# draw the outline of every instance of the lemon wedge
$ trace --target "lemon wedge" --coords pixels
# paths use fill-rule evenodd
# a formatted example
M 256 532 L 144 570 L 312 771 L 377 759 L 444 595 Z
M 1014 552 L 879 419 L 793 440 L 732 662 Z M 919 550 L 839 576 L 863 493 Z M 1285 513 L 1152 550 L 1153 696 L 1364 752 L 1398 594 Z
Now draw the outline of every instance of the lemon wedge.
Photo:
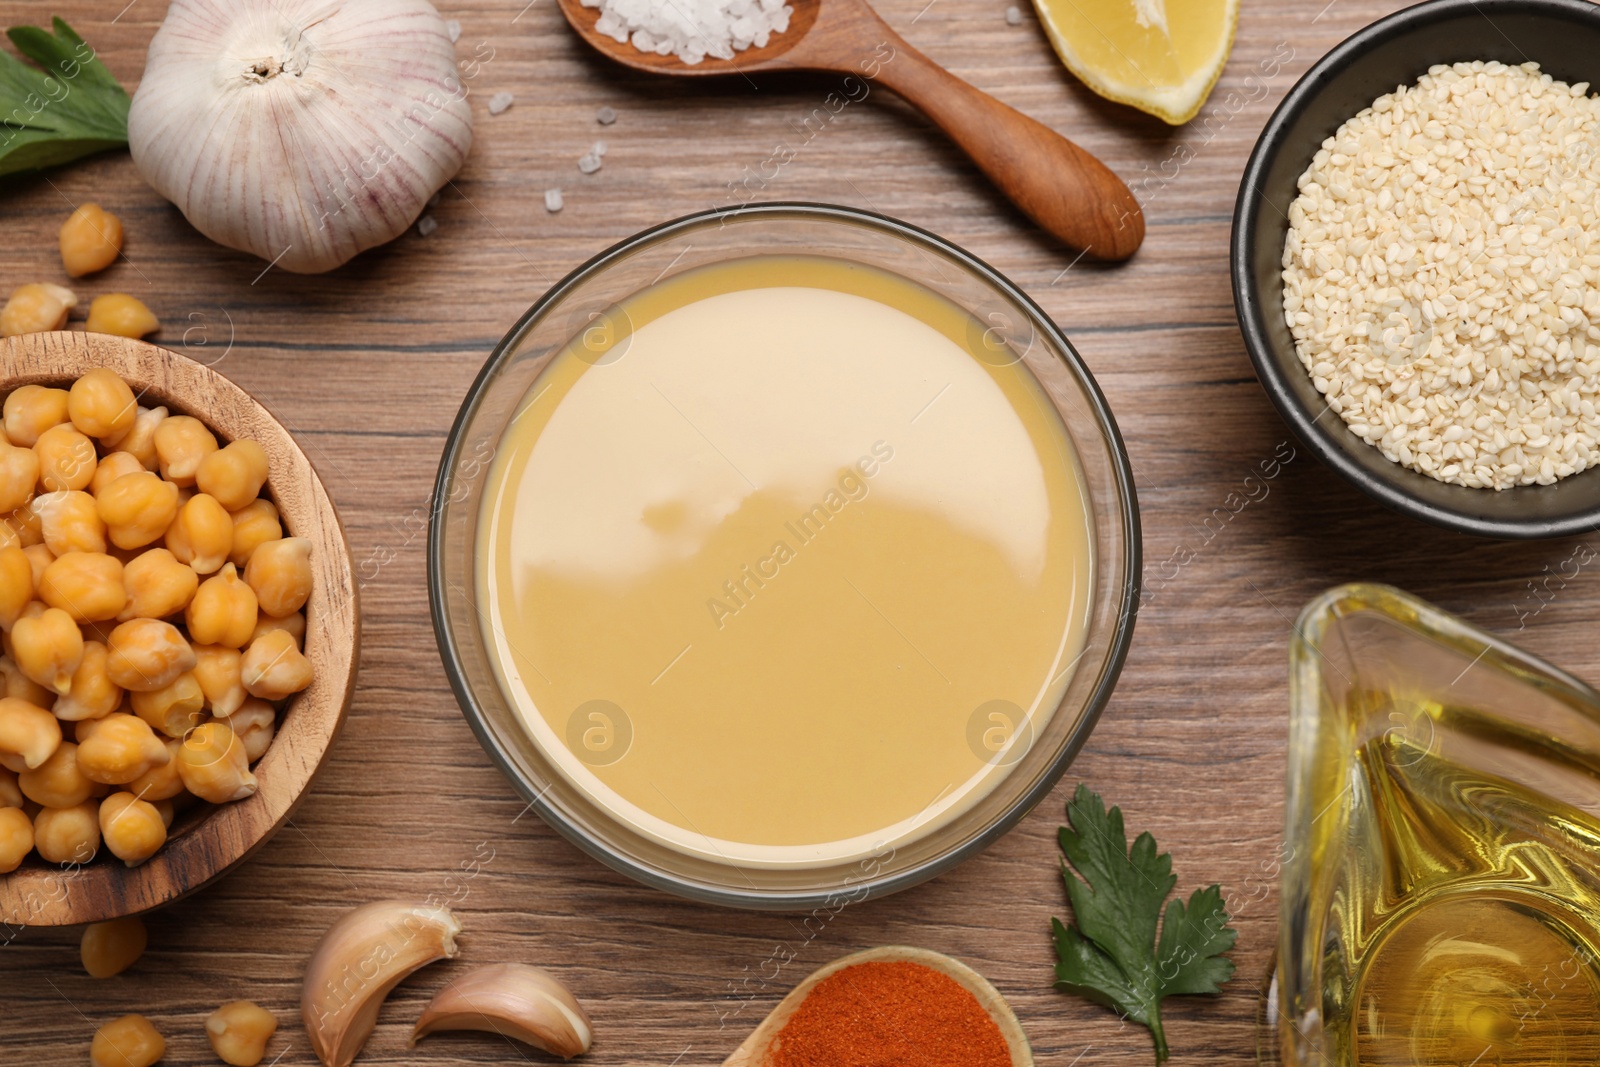
M 1238 0 L 1033 0 L 1054 47 L 1066 66 L 1097 94 L 1152 114 L 1177 126 L 1196 116 L 1222 71 L 1232 47 L 1238 18 Z

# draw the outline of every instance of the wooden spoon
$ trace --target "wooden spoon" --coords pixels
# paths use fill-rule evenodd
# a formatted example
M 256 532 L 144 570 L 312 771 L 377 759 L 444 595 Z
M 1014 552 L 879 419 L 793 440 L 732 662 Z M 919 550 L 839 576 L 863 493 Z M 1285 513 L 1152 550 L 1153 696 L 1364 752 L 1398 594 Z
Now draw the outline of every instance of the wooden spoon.
M 996 1023 L 1009 1048 L 1013 1067 L 1034 1067 L 1031 1049 L 1017 1019 L 1002 995 L 982 976 L 957 960 L 933 951 L 904 946 L 887 946 L 862 951 L 829 963 L 811 974 L 792 990 L 724 1063 L 724 1067 L 761 1067 L 770 1050 L 773 1040 L 817 984 L 834 973 L 857 964 L 873 962 L 912 962 L 947 974 L 968 990 Z
M 1057 133 L 954 76 L 901 39 L 864 0 L 789 0 L 794 11 L 788 30 L 772 36 L 767 46 L 749 48 L 728 61 L 709 57 L 692 67 L 675 56 L 642 52 L 595 30 L 599 9 L 583 7 L 580 0 L 558 0 L 567 21 L 594 48 L 623 65 L 655 73 L 694 76 L 779 70 L 809 70 L 846 74 L 885 85 L 918 108 L 943 129 L 1020 209 L 1048 232 L 1094 259 L 1124 260 L 1138 249 L 1145 233 L 1141 209 L 1128 187 L 1096 158 Z

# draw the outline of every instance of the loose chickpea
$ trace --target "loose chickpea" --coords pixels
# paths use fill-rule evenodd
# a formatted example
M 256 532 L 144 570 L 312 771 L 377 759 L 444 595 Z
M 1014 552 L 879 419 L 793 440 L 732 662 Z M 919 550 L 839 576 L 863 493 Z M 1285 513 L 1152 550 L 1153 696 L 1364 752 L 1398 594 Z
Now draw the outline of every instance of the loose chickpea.
M 97 720 L 91 732 L 78 743 L 77 764 L 82 773 L 92 781 L 108 785 L 125 785 L 170 761 L 171 754 L 161 739 L 156 736 L 147 723 L 133 715 L 122 712 L 116 712 Z
M 68 808 L 84 802 L 94 794 L 95 783 L 89 780 L 78 767 L 76 757 L 78 746 L 71 741 L 62 741 L 51 756 L 37 768 L 23 772 L 18 779 L 19 787 L 27 798 L 47 808 Z
M 11 512 L 26 505 L 33 497 L 39 478 L 39 457 L 31 447 L 23 447 L 7 443 L 0 446 L 0 512 Z
M 162 538 L 179 514 L 179 488 L 155 474 L 141 469 L 118 478 L 96 496 L 97 515 L 106 526 L 111 542 L 120 548 L 131 549 L 148 545 Z
M 59 229 L 58 240 L 63 264 L 69 276 L 75 278 L 100 271 L 114 263 L 121 251 L 123 240 L 123 228 L 119 219 L 96 204 L 90 203 L 77 207 Z
M 279 630 L 286 631 L 294 637 L 297 647 L 303 648 L 306 625 L 305 615 L 299 612 L 278 618 L 262 613 L 258 617 L 257 625 L 251 637 L 251 643 L 267 633 Z
M 123 564 L 105 553 L 67 552 L 59 556 L 47 566 L 39 586 L 39 595 L 47 604 L 64 611 L 78 623 L 113 619 L 121 612 L 127 601 Z
M 35 848 L 46 862 L 58 864 L 87 864 L 97 854 L 100 844 L 100 831 L 98 821 L 99 801 L 91 799 L 70 808 L 46 808 L 39 811 L 34 819 Z
M 312 590 L 311 543 L 307 538 L 289 537 L 259 545 L 252 554 L 244 572 L 244 579 L 256 593 L 260 610 L 273 617 L 284 617 L 298 612 L 305 604 Z
M 110 978 L 128 969 L 141 957 L 147 947 L 148 936 L 145 924 L 135 915 L 92 924 L 85 927 L 80 946 L 80 957 L 85 970 L 89 976 L 98 979 Z
M 69 419 L 79 432 L 91 438 L 117 438 L 133 429 L 138 407 L 133 390 L 111 369 L 101 367 L 91 369 L 79 377 L 69 389 L 68 412 Z
M 0 628 L 9 631 L 34 595 L 33 570 L 26 553 L 22 548 L 13 546 L 0 549 Z
M 133 338 L 142 338 L 160 329 L 160 321 L 141 300 L 124 293 L 112 293 L 96 297 L 91 303 L 85 326 L 86 332 Z
M 21 547 L 21 539 L 15 529 L 8 523 L 0 521 L 0 549 L 11 547 Z
M 172 737 L 162 740 L 171 757 L 168 762 L 147 772 L 126 785 L 126 790 L 152 803 L 170 800 L 184 792 L 178 759 L 178 752 L 182 742 Z
M 219 449 L 214 435 L 200 420 L 187 416 L 168 416 L 156 429 L 153 438 L 162 477 L 181 486 L 192 486 L 200 463 L 209 454 Z
M 40 707 L 49 707 L 57 698 L 55 691 L 39 684 L 26 676 L 7 654 L 0 657 L 0 696 L 19 699 Z
M 192 729 L 200 724 L 204 717 L 204 695 L 194 672 L 190 671 L 180 675 L 170 684 L 158 690 L 130 693 L 130 703 L 135 713 L 153 728 L 170 737 L 182 738 Z
M 181 563 L 165 548 L 144 551 L 124 567 L 124 580 L 129 599 L 118 618 L 122 621 L 138 618 L 162 619 L 184 610 L 192 599 L 198 587 L 199 577 L 192 568 Z
M 65 327 L 70 310 L 78 305 L 77 296 L 66 288 L 48 283 L 24 284 L 13 291 L 8 301 L 0 311 L 0 337 L 6 337 L 59 330 Z
M 188 563 L 199 575 L 213 574 L 227 561 L 232 548 L 233 524 L 231 515 L 212 497 L 204 493 L 197 493 L 182 505 L 166 537 L 166 546 L 180 562 Z
M 0 768 L 0 808 L 22 808 L 25 802 L 25 798 L 21 791 L 19 783 L 19 774 L 4 768 Z
M 133 1014 L 124 1016 L 102 1026 L 97 1030 L 91 1045 L 91 1067 L 150 1067 L 161 1059 L 165 1052 L 165 1040 L 147 1019 L 140 1015 Z
M 256 441 L 238 440 L 206 456 L 202 461 L 196 473 L 196 483 L 201 491 L 212 496 L 230 512 L 244 508 L 258 497 L 268 477 L 268 459 L 264 450 Z
M 10 769 L 29 771 L 39 768 L 50 758 L 62 742 L 59 723 L 51 713 L 42 707 L 17 698 L 0 698 L 0 753 L 12 757 L 6 762 Z
M 103 553 L 107 551 L 106 526 L 98 514 L 95 498 L 83 491 L 54 491 L 37 496 L 30 507 L 39 517 L 43 541 L 56 557 L 72 551 Z
M 155 432 L 168 416 L 168 409 L 162 405 L 154 408 L 138 408 L 132 429 L 120 439 L 107 439 L 106 444 L 114 450 L 133 454 L 145 469 L 156 472 L 160 466 L 154 442 Z
M 40 485 L 48 492 L 86 489 L 92 480 L 98 460 L 93 441 L 68 422 L 46 429 L 33 447 L 40 465 Z
M 204 800 L 218 804 L 244 799 L 256 793 L 257 782 L 248 765 L 248 755 L 241 741 L 224 722 L 213 721 L 203 724 L 190 733 L 181 746 L 178 755 L 180 773 L 187 790 Z
M 5 433 L 11 444 L 31 449 L 45 430 L 68 421 L 68 390 L 32 385 L 23 385 L 12 391 L 6 398 L 2 407 Z
M 292 635 L 285 631 L 274 631 L 263 636 L 251 644 L 241 662 L 241 677 L 247 691 L 252 695 L 270 701 L 280 700 L 305 688 L 312 681 L 312 670 L 310 662 L 298 649 Z
M 166 841 L 166 825 L 153 805 L 130 792 L 116 792 L 106 797 L 101 803 L 99 813 L 100 828 L 105 846 L 129 867 L 138 866 L 155 854 Z
M 153 691 L 170 684 L 180 675 L 195 668 L 196 658 L 189 643 L 175 627 L 161 620 L 139 618 L 122 623 L 112 631 L 108 645 L 108 674 L 114 683 L 132 692 Z
M 96 497 L 97 504 L 106 489 L 122 476 L 146 470 L 135 455 L 129 452 L 112 451 L 101 457 L 98 463 L 88 489 L 91 495 Z
M 259 499 L 232 513 L 234 528 L 233 544 L 230 559 L 237 567 L 245 567 L 254 551 L 259 545 L 283 538 L 283 531 L 276 506 L 269 500 Z
M 59 694 L 68 693 L 73 675 L 81 663 L 84 652 L 83 637 L 71 616 L 59 608 L 49 608 L 37 614 L 30 614 L 31 605 L 10 629 L 11 657 L 25 676 Z
M 227 562 L 219 573 L 201 583 L 189 604 L 185 616 L 191 638 L 198 644 L 217 644 L 238 649 L 246 644 L 254 630 L 259 608 L 255 591 L 239 577 L 233 564 Z
M 28 815 L 19 807 L 0 807 L 0 874 L 7 874 L 17 869 L 34 847 L 35 841 L 33 824 Z
M 274 738 L 276 725 L 276 709 L 271 703 L 257 698 L 248 698 L 228 719 L 228 724 L 238 737 L 245 748 L 248 761 L 253 764 L 264 756 Z
M 36 496 L 29 504 L 6 515 L 5 522 L 17 536 L 20 543 L 25 549 L 44 544 L 42 521 L 35 506 L 38 501 Z
M 193 674 L 198 681 L 207 706 L 216 717 L 227 718 L 235 713 L 248 700 L 241 678 L 242 653 L 239 649 L 218 645 L 194 645 L 197 662 Z
M 223 1004 L 209 1016 L 205 1024 L 207 1035 L 216 1054 L 226 1063 L 235 1067 L 256 1067 L 264 1057 L 267 1043 L 277 1029 L 277 1021 L 271 1013 L 252 1002 L 240 1000 Z
M 68 692 L 57 699 L 52 709 L 54 715 L 60 720 L 70 722 L 101 718 L 117 710 L 123 699 L 123 690 L 112 682 L 107 672 L 108 650 L 105 644 L 97 640 L 85 639 L 82 659 L 72 678 Z

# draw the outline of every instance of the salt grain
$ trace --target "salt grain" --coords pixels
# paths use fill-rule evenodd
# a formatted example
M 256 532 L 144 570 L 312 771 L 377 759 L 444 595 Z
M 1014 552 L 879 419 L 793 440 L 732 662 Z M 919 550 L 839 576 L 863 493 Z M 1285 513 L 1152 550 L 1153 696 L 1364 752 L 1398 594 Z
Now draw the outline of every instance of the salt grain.
M 591 147 L 591 154 L 597 157 L 603 157 L 607 154 L 608 147 L 605 141 L 596 140 Z
M 602 161 L 600 157 L 592 152 L 580 156 L 577 162 L 578 169 L 585 174 L 592 174 L 601 169 Z
M 617 112 L 612 108 L 608 106 L 603 106 L 597 111 L 596 118 L 600 125 L 608 126 L 616 122 L 617 118 Z
M 1020 25 L 1023 20 L 1022 12 L 1019 7 L 1013 6 L 1007 9 L 1005 13 L 1005 19 L 1008 24 L 1013 26 Z
M 696 65 L 708 57 L 731 60 L 738 51 L 767 45 L 773 35 L 787 31 L 793 9 L 783 0 L 580 0 L 584 7 L 600 9 L 595 29 L 620 43 L 631 43 L 640 52 L 677 56 L 688 65 Z
M 564 205 L 563 195 L 561 189 L 557 188 L 546 189 L 544 196 L 544 201 L 547 212 L 554 213 L 561 211 Z
M 446 22 L 446 28 L 448 36 L 451 42 L 458 42 L 462 33 L 462 28 L 459 20 L 450 20 Z
M 1540 72 L 1537 65 L 1475 62 L 1433 66 L 1416 84 L 1381 97 L 1325 140 L 1300 180 L 1283 253 L 1284 313 L 1301 361 L 1332 409 L 1359 435 L 1392 460 L 1443 482 L 1492 489 L 1552 482 L 1600 463 L 1600 141 L 1600 100 Z
M 494 94 L 488 102 L 488 110 L 491 115 L 497 115 L 501 114 L 511 107 L 514 101 L 512 93 L 502 91 Z
M 438 228 L 438 221 L 430 215 L 425 215 L 417 222 L 417 230 L 419 235 L 423 237 L 427 237 L 434 233 Z

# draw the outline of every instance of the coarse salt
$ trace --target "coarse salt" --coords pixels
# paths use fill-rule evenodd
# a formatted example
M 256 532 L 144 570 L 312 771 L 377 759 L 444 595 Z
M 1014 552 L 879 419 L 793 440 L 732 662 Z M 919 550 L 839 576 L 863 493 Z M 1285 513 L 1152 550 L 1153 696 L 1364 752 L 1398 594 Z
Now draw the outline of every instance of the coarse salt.
M 452 43 L 459 41 L 462 33 L 462 28 L 460 22 L 452 19 L 446 22 L 447 35 Z
M 596 112 L 596 118 L 599 124 L 609 126 L 617 121 L 617 112 L 609 106 L 603 106 Z
M 1019 7 L 1011 6 L 1005 11 L 1005 19 L 1008 24 L 1013 26 L 1020 25 L 1023 20 L 1022 12 Z
M 433 234 L 438 228 L 438 222 L 432 215 L 424 215 L 417 223 L 417 230 L 419 235 L 423 237 L 427 237 Z
M 585 174 L 592 174 L 601 169 L 602 161 L 600 157 L 592 152 L 588 152 L 578 158 L 577 165 L 579 170 Z
M 502 91 L 492 95 L 488 103 L 488 110 L 491 115 L 500 115 L 512 106 L 514 98 L 511 93 Z
M 793 9 L 783 0 L 580 0 L 584 7 L 600 9 L 595 29 L 620 43 L 630 43 L 641 52 L 678 56 L 685 64 L 696 65 L 708 57 L 731 60 L 737 51 L 766 45 L 773 35 L 787 31 Z
M 564 205 L 563 195 L 560 188 L 552 188 L 546 190 L 544 194 L 544 201 L 547 212 L 553 213 L 561 211 Z

